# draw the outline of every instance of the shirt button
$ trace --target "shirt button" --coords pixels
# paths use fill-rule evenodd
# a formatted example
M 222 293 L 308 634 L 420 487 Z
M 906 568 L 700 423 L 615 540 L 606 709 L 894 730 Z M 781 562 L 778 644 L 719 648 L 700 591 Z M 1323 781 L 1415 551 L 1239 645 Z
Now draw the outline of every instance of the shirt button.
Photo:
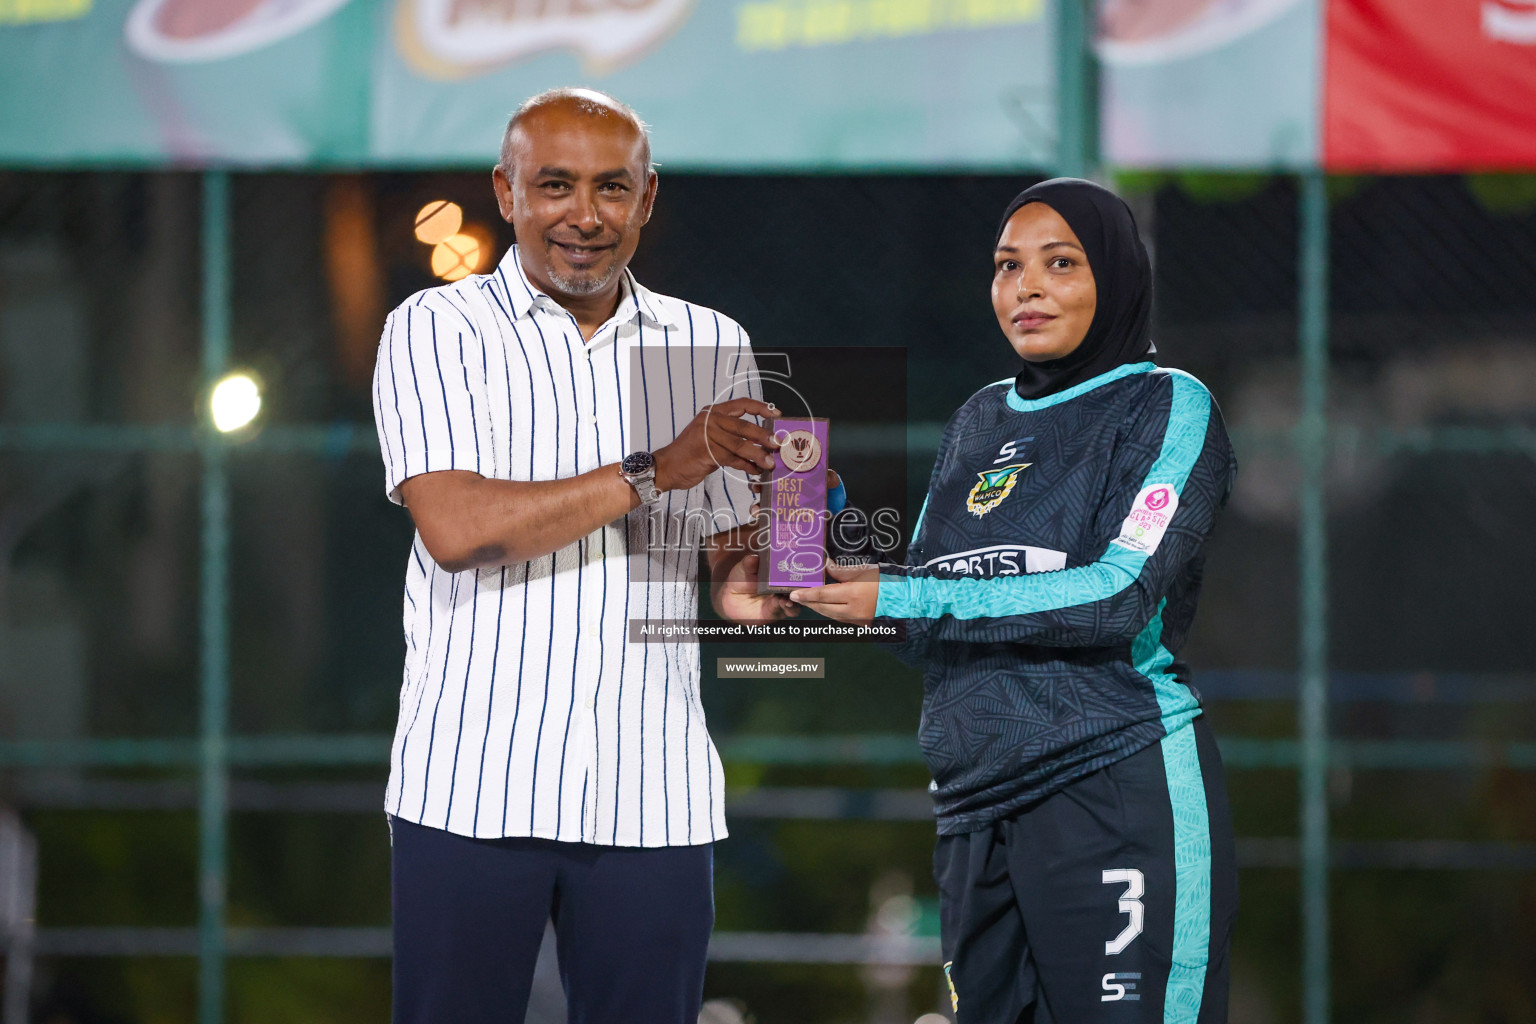
M 585 706 L 587 710 L 593 710 L 595 707 L 595 701 L 590 697 L 585 700 Z
M 586 419 L 587 424 L 593 426 L 597 424 L 598 420 L 596 415 L 589 415 Z

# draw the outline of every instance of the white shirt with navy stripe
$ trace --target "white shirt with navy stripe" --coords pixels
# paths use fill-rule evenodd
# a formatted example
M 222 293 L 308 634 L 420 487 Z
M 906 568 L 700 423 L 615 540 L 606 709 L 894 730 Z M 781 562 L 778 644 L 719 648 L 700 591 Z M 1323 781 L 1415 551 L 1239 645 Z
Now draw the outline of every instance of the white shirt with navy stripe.
M 709 532 L 747 522 L 753 498 L 743 473 L 719 469 L 692 490 L 667 492 L 651 511 L 642 507 L 550 555 L 501 567 L 450 573 L 436 565 L 417 534 L 407 563 L 404 608 L 406 659 L 385 809 L 402 819 L 472 837 L 519 836 L 617 846 L 694 845 L 725 837 L 722 769 L 699 702 L 700 660 L 696 643 L 628 643 L 627 620 L 696 617 L 699 544 Z M 713 310 L 647 291 L 625 270 L 617 313 L 586 343 L 569 313 L 531 284 L 512 248 L 494 272 L 417 293 L 390 314 L 384 329 L 374 378 L 374 404 L 389 497 L 398 503 L 400 482 L 427 471 L 468 470 L 493 479 L 540 481 L 571 477 L 666 444 L 706 405 L 734 397 L 762 398 L 746 335 L 736 323 Z

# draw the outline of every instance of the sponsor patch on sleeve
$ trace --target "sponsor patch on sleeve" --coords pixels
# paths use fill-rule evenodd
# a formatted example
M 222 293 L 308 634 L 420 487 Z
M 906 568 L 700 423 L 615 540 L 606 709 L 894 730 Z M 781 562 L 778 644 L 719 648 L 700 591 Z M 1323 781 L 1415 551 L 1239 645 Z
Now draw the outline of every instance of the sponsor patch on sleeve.
M 1155 484 L 1142 489 L 1137 496 L 1117 538 L 1111 542 L 1127 549 L 1150 555 L 1159 545 L 1178 506 L 1178 495 L 1170 484 Z

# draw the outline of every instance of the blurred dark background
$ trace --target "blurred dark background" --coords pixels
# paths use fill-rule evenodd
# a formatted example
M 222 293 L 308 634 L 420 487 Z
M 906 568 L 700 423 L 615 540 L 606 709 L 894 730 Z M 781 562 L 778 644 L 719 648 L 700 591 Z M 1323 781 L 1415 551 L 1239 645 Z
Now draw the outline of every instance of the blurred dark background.
M 1332 177 L 1329 588 L 1334 735 L 1366 752 L 1331 769 L 1334 1013 L 1339 1021 L 1536 1021 L 1536 595 L 1536 530 L 1536 176 Z M 1227 758 L 1244 886 L 1233 968 L 1233 1020 L 1262 1024 L 1298 1019 L 1301 971 L 1296 772 L 1265 752 L 1296 735 L 1297 464 L 1288 440 L 1297 420 L 1297 186 L 1285 175 L 1137 173 L 1119 178 L 1155 259 L 1158 361 L 1193 372 L 1212 389 L 1237 440 L 1239 487 L 1210 547 L 1205 597 L 1186 655 Z M 1002 176 L 765 176 L 668 174 L 633 267 L 643 284 L 729 313 L 765 348 L 905 349 L 906 392 L 878 403 L 849 359 L 839 381 L 862 423 L 884 423 L 908 454 L 837 457 L 851 490 L 917 509 L 941 422 L 977 388 L 1017 370 L 989 309 L 990 247 L 1001 208 L 1032 179 Z M 0 735 L 7 739 L 194 736 L 197 727 L 198 459 L 186 452 L 0 450 Z M 754 755 L 754 737 L 911 736 L 921 697 L 918 675 L 871 646 L 765 648 L 827 658 L 826 680 L 716 680 L 713 658 L 747 649 L 705 646 L 705 706 L 726 760 L 732 836 L 717 847 L 717 929 L 722 933 L 933 933 L 932 828 L 911 801 L 928 783 L 921 762 L 898 756 L 788 759 Z M 57 424 L 190 425 L 200 403 L 200 177 L 189 173 L 0 172 L 0 427 Z M 386 734 L 393 730 L 403 647 L 399 608 L 410 521 L 385 499 L 378 452 L 344 444 L 310 453 L 250 452 L 233 457 L 232 730 L 237 734 Z M 414 291 L 439 283 L 413 224 L 429 200 L 456 201 L 492 260 L 511 242 L 483 174 L 244 174 L 233 176 L 233 361 L 261 376 L 267 425 L 371 424 L 371 363 L 384 313 Z M 196 819 L 188 775 L 172 770 L 54 768 L 6 772 L 0 792 L 38 842 L 37 927 L 190 927 L 196 920 Z M 232 925 L 376 929 L 389 923 L 382 766 L 239 771 L 230 845 Z M 947 1008 L 939 970 L 733 961 L 711 964 L 707 996 L 740 1000 L 761 1024 L 904 1023 Z M 36 1021 L 131 1024 L 192 1019 L 197 968 L 189 956 L 39 956 L 32 985 Z M 389 1010 L 387 958 L 239 957 L 230 963 L 231 1021 L 382 1021 Z M 763 794 L 802 794 L 772 810 Z

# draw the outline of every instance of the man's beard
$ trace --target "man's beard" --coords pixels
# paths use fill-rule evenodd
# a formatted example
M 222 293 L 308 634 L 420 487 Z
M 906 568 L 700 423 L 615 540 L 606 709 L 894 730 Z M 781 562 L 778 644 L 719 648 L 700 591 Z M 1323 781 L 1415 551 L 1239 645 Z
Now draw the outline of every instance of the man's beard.
M 548 271 L 551 283 L 564 294 L 575 296 L 586 296 L 598 293 L 606 288 L 620 269 L 616 259 L 604 271 L 594 271 L 574 276 L 568 276 L 556 269 L 552 260 Z

